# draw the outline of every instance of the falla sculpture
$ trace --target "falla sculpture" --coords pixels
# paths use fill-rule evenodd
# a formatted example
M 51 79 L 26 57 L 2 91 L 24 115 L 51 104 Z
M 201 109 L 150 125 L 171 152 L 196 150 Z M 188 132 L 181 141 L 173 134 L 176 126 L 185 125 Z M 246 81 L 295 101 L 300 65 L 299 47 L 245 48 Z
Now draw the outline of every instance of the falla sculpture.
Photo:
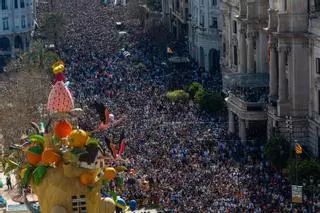
M 133 211 L 137 208 L 136 201 L 132 199 L 127 206 L 124 199 L 117 195 L 118 189 L 108 189 L 107 196 L 101 197 L 101 189 L 109 185 L 109 181 L 114 181 L 118 176 L 127 171 L 125 167 L 118 164 L 121 163 L 121 155 L 124 151 L 125 147 L 125 141 L 123 135 L 120 141 L 119 152 L 115 153 L 115 145 L 105 136 L 106 145 L 112 153 L 111 157 L 108 157 L 105 149 L 101 147 L 101 142 L 92 136 L 94 132 L 103 131 L 112 126 L 122 124 L 124 119 L 114 120 L 114 115 L 109 112 L 104 106 L 98 103 L 95 104 L 96 108 L 101 120 L 100 126 L 90 132 L 79 128 L 75 125 L 72 125 L 74 119 L 83 113 L 82 109 L 74 108 L 74 102 L 70 91 L 65 83 L 63 74 L 65 66 L 62 61 L 58 61 L 52 65 L 52 70 L 56 77 L 56 80 L 51 90 L 48 98 L 47 109 L 50 113 L 50 118 L 46 125 L 42 123 L 39 125 L 33 122 L 31 124 L 35 130 L 33 134 L 25 137 L 20 144 L 11 145 L 11 148 L 23 155 L 23 162 L 18 163 L 8 159 L 6 168 L 7 172 L 14 169 L 19 172 L 19 181 L 25 192 L 30 186 L 33 193 L 37 194 L 40 210 L 36 209 L 27 199 L 27 193 L 24 193 L 24 201 L 29 210 L 34 213 L 38 212 L 45 213 L 71 213 L 75 212 L 90 213 L 107 213 Z M 117 162 L 118 166 L 114 167 L 110 166 L 112 162 Z

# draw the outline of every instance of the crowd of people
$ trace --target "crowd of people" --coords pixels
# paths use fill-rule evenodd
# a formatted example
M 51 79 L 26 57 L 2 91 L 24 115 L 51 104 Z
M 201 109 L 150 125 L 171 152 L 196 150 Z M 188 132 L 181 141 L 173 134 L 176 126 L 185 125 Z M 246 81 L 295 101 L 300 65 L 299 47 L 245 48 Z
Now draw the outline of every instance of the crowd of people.
M 120 6 L 102 5 L 100 1 L 74 0 L 65 1 L 57 0 L 55 4 L 55 10 L 62 12 L 66 20 L 66 32 L 59 46 L 59 54 L 66 64 L 66 76 L 77 105 L 84 109 L 85 115 L 79 119 L 79 126 L 88 131 L 99 125 L 99 120 L 92 103 L 96 101 L 104 103 L 117 119 L 126 118 L 123 125 L 113 129 L 115 133 L 125 130 L 127 145 L 124 164 L 130 169 L 137 171 L 124 176 L 127 188 L 120 193 L 124 198 L 141 200 L 140 206 L 161 208 L 165 211 L 186 213 L 204 212 L 288 212 L 292 210 L 290 184 L 280 173 L 273 170 L 261 151 L 264 147 L 260 140 L 244 146 L 236 136 L 229 136 L 226 131 L 227 125 L 225 115 L 207 117 L 200 114 L 196 105 L 191 101 L 186 105 L 170 103 L 163 94 L 167 91 L 169 78 L 167 66 L 163 66 L 167 56 L 159 50 L 150 37 L 146 35 L 139 21 L 131 18 L 126 8 Z M 195 80 L 202 81 L 195 63 L 189 70 L 193 75 L 180 84 L 186 84 Z M 123 23 L 127 33 L 121 37 L 115 26 L 118 21 Z M 109 132 L 103 132 L 95 135 L 103 140 L 103 136 Z M 146 181 L 147 187 L 142 186 Z M 125 51 L 131 54 L 124 54 Z

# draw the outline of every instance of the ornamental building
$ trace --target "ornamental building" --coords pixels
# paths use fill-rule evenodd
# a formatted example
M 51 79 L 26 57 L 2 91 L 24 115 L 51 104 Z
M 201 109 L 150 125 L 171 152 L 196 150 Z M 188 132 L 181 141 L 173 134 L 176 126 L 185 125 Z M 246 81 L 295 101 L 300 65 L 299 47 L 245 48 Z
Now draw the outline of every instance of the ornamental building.
M 188 34 L 188 46 L 191 57 L 195 59 L 203 70 L 212 72 L 212 73 L 216 72 L 220 70 L 219 64 L 220 56 L 220 37 L 221 33 L 220 4 L 220 0 L 193 0 L 189 2 L 189 9 L 190 7 Z
M 33 0 L 1 0 L 0 11 L 0 19 L 1 17 L 0 26 L 0 51 L 1 59 L 3 60 L 8 57 L 14 57 L 20 53 L 27 50 L 30 44 L 31 34 L 34 28 L 34 9 Z

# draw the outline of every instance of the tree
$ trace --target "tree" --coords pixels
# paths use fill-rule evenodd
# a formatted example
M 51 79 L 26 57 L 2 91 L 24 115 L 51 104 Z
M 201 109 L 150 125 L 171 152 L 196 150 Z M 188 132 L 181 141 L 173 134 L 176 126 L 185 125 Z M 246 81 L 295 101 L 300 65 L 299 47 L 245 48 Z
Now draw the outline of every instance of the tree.
M 171 91 L 166 94 L 166 97 L 173 102 L 180 102 L 184 103 L 188 101 L 189 99 L 189 94 L 187 93 L 183 90 L 173 90 L 175 91 Z
M 34 63 L 38 63 L 38 64 L 40 68 L 44 68 L 46 64 L 47 65 L 50 65 L 55 61 L 58 59 L 58 54 L 52 51 L 48 51 L 46 50 L 44 42 L 42 40 L 39 40 L 32 42 L 30 50 L 30 52 L 25 55 L 28 56 L 30 60 L 30 62 Z
M 148 8 L 150 8 L 150 10 L 155 11 L 156 11 L 160 12 L 161 10 L 161 1 L 159 0 L 148 0 L 147 3 Z
M 272 137 L 267 140 L 267 141 L 264 148 L 264 155 L 265 153 L 267 159 L 277 167 L 277 168 L 282 169 L 286 167 L 290 154 L 290 145 L 288 141 L 285 138 L 281 137 Z
M 210 114 L 214 114 L 215 113 L 220 112 L 224 109 L 225 105 L 224 98 L 219 93 L 205 90 L 203 89 L 199 89 L 195 95 L 195 100 L 199 105 L 201 110 L 202 110 Z
M 301 160 L 299 159 L 296 161 L 295 159 L 291 159 L 289 163 L 288 164 L 289 175 L 291 180 L 294 181 L 295 181 L 296 173 L 297 175 L 298 183 L 302 183 L 303 179 L 309 180 L 309 177 L 312 176 L 317 180 L 318 179 L 320 179 L 320 166 L 319 161 L 317 161 L 313 159 L 305 159 Z
M 190 96 L 191 99 L 194 99 L 197 92 L 201 89 L 203 90 L 203 86 L 198 82 L 193 82 L 193 83 L 189 85 L 186 89 L 186 92 L 188 92 Z
M 47 40 L 50 42 L 52 42 L 56 45 L 57 45 L 57 41 L 62 38 L 64 34 L 66 21 L 61 13 L 49 13 L 44 16 L 43 24 L 40 27 L 40 32 L 45 38 Z

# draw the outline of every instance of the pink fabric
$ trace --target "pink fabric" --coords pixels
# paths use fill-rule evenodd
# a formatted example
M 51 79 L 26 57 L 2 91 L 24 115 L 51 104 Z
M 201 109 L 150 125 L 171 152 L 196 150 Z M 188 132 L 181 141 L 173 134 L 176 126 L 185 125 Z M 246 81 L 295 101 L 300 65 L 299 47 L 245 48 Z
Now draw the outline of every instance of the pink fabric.
M 69 90 L 62 81 L 57 81 L 51 90 L 49 95 L 47 107 L 48 111 L 52 113 L 55 112 L 68 112 L 72 109 L 74 108 L 74 103 L 71 94 Z

